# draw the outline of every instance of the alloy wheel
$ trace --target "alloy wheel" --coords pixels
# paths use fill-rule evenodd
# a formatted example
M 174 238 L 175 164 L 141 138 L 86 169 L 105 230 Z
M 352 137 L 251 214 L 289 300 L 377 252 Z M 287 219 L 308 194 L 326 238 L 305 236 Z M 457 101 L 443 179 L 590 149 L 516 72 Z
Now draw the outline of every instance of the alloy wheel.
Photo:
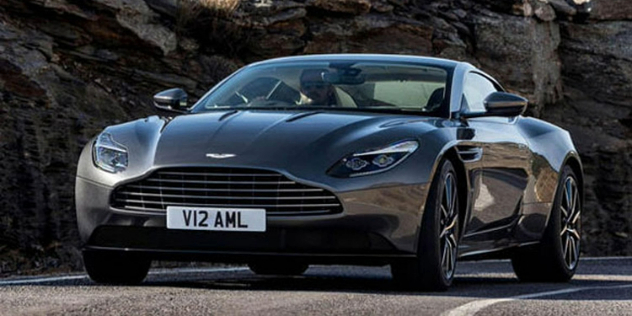
M 450 280 L 454 274 L 456 264 L 457 250 L 457 223 L 458 219 L 457 200 L 457 189 L 454 175 L 449 172 L 445 179 L 443 192 L 441 202 L 441 215 L 440 224 L 441 232 L 439 237 L 440 241 L 441 257 L 441 264 L 444 276 L 446 280 Z
M 564 183 L 564 190 L 561 205 L 560 203 L 561 223 L 561 233 L 560 231 L 562 249 L 566 266 L 570 270 L 574 270 L 578 264 L 579 258 L 580 245 L 581 211 L 581 207 L 578 189 L 575 179 L 569 176 L 566 179 Z

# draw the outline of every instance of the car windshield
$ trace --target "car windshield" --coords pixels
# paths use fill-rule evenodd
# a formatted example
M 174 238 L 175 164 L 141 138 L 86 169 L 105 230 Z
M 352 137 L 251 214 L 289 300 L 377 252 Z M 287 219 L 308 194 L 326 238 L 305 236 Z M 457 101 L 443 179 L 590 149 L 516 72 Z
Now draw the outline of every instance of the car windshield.
M 446 70 L 435 66 L 403 64 L 391 62 L 344 62 L 314 62 L 262 64 L 246 68 L 240 71 L 200 101 L 190 112 L 196 113 L 215 110 L 251 108 L 281 109 L 296 108 L 352 110 L 369 111 L 400 111 L 426 113 L 437 113 L 443 108 L 448 74 Z

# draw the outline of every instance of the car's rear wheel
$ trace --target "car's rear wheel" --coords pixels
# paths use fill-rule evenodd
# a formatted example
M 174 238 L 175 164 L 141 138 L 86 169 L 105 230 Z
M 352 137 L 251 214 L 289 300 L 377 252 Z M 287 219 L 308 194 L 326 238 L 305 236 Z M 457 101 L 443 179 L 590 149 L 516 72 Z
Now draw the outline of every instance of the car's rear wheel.
M 538 245 L 520 248 L 512 258 L 512 263 L 515 273 L 521 281 L 531 282 L 535 281 L 544 282 L 565 282 L 571 279 L 577 268 L 580 256 L 581 212 L 582 208 L 580 190 L 576 176 L 571 167 L 566 166 L 561 175 L 548 225 L 541 241 Z
M 83 254 L 84 267 L 91 279 L 97 283 L 108 284 L 138 284 L 142 282 L 146 276 L 149 270 L 151 262 L 150 260 L 123 253 L 89 251 L 85 251 Z
M 440 166 L 439 170 L 432 183 L 420 230 L 417 257 L 413 260 L 406 261 L 391 264 L 391 269 L 394 280 L 401 286 L 411 289 L 438 291 L 444 291 L 451 285 L 455 273 L 457 257 L 459 229 L 459 206 L 457 176 L 454 168 L 450 160 L 444 160 Z
M 308 269 L 309 265 L 304 263 L 294 262 L 281 262 L 263 261 L 261 262 L 257 262 L 249 263 L 248 265 L 251 271 L 259 275 L 284 275 L 288 276 L 293 275 L 301 275 Z

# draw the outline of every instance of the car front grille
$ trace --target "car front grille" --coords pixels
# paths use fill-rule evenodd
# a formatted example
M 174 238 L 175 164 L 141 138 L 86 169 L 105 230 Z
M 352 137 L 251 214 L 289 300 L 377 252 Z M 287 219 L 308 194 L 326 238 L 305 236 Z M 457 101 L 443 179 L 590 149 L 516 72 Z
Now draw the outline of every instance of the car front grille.
M 218 168 L 196 167 L 194 168 L 170 168 L 157 170 L 147 177 L 138 181 L 121 185 L 115 189 L 111 199 L 111 204 L 114 208 L 137 211 L 160 212 L 165 212 L 168 206 L 251 208 L 264 208 L 268 215 L 316 215 L 340 213 L 342 209 L 341 203 L 335 195 L 324 189 L 304 185 L 291 180 L 281 174 L 265 170 L 236 168 Z

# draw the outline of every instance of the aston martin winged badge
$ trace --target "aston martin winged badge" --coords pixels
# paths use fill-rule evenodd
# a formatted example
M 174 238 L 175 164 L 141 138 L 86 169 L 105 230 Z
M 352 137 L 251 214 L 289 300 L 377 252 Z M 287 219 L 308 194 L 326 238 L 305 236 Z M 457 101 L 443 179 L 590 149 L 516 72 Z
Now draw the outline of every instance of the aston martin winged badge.
M 237 156 L 235 154 L 225 153 L 208 153 L 207 152 L 206 157 L 217 159 L 221 159 L 230 158 Z

